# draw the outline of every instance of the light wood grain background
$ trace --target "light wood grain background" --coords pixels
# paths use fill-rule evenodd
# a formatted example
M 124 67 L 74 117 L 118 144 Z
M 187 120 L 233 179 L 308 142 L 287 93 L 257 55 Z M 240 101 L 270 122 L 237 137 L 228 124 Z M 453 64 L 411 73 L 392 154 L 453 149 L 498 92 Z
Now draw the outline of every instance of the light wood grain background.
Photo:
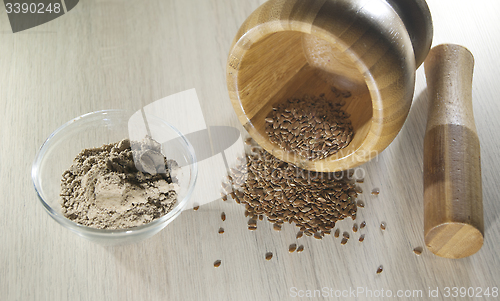
M 304 237 L 297 242 L 306 246 L 303 253 L 288 254 L 288 244 L 295 242 L 295 228 L 287 224 L 280 233 L 272 230 L 270 224 L 261 222 L 256 232 L 247 231 L 242 207 L 233 203 L 216 201 L 201 207 L 198 211 L 186 211 L 159 234 L 141 243 L 119 247 L 102 247 L 78 237 L 60 226 L 48 216 L 38 202 L 30 177 L 31 164 L 37 150 L 49 134 L 66 121 L 84 113 L 109 108 L 138 109 L 160 98 L 192 88 L 196 89 L 207 124 L 241 127 L 230 104 L 225 83 L 225 65 L 230 44 L 240 24 L 263 1 L 210 0 L 126 1 L 82 1 L 67 14 L 51 22 L 23 32 L 12 34 L 5 10 L 0 13 L 0 300 L 295 300 L 289 289 L 312 290 L 326 288 L 346 290 L 362 287 L 373 290 L 422 290 L 424 298 L 401 298 L 401 300 L 425 300 L 429 289 L 454 287 L 500 287 L 500 203 L 498 199 L 500 129 L 500 70 L 499 1 L 428 0 L 434 23 L 434 45 L 448 41 L 467 46 L 476 57 L 473 90 L 474 114 L 481 144 L 485 232 L 485 244 L 479 252 L 468 258 L 457 260 L 438 258 L 425 249 L 421 256 L 413 255 L 412 248 L 423 245 L 423 188 L 422 173 L 423 141 L 428 103 L 423 68 L 418 69 L 414 102 L 406 124 L 391 146 L 374 160 L 363 166 L 366 176 L 361 198 L 366 204 L 355 221 L 367 221 L 365 242 L 357 242 L 360 232 L 351 235 L 352 239 L 343 247 L 332 235 L 320 241 Z M 341 230 L 349 230 L 354 222 L 348 220 L 337 224 Z M 264 254 L 269 251 L 275 253 L 272 261 L 265 261 Z M 380 196 L 369 195 L 372 188 L 380 188 Z M 384 233 L 378 226 L 382 220 L 388 224 Z M 316 297 L 305 300 L 333 300 L 337 298 Z M 214 269 L 213 261 L 222 259 L 221 267 Z M 221 225 L 227 230 L 222 236 L 216 233 Z M 221 210 L 226 212 L 227 221 L 220 221 Z M 385 271 L 376 275 L 378 265 L 383 265 Z

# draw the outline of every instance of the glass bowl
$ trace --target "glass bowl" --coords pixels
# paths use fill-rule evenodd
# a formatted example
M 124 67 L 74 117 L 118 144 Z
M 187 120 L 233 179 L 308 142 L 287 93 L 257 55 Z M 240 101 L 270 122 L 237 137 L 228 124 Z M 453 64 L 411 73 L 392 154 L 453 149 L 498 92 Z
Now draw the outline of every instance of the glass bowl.
M 126 244 L 136 242 L 152 236 L 158 232 L 178 216 L 186 206 L 195 186 L 197 175 L 197 162 L 193 148 L 186 138 L 170 124 L 160 118 L 140 112 L 132 112 L 121 110 L 105 110 L 85 114 L 68 122 L 53 132 L 42 145 L 36 156 L 32 166 L 32 179 L 40 202 L 51 217 L 64 227 L 85 238 L 95 242 L 107 245 Z M 83 149 L 99 147 L 105 144 L 114 143 L 126 138 L 133 140 L 140 141 L 147 135 L 161 143 L 163 155 L 168 159 L 173 159 L 178 163 L 179 169 L 176 175 L 179 186 L 177 193 L 177 203 L 173 209 L 165 215 L 149 223 L 140 226 L 117 230 L 93 228 L 79 224 L 63 216 L 60 193 L 62 174 L 70 167 L 74 159 Z

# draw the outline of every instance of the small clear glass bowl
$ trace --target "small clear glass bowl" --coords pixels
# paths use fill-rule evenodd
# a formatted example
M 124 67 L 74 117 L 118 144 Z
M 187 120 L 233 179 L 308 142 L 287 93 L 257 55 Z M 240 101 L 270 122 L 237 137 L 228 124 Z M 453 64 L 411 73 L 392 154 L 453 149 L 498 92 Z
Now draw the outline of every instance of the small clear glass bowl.
M 178 216 L 186 206 L 195 186 L 197 175 L 197 163 L 194 149 L 186 138 L 170 124 L 158 117 L 139 112 L 130 112 L 122 110 L 105 110 L 85 114 L 68 122 L 53 132 L 42 145 L 36 156 L 32 166 L 32 177 L 35 189 L 42 205 L 52 218 L 64 227 L 85 238 L 95 242 L 107 245 L 112 245 L 133 243 L 152 236 L 157 233 Z M 62 173 L 70 167 L 74 159 L 83 149 L 99 147 L 105 144 L 114 143 L 126 138 L 140 142 L 147 134 L 162 144 L 162 153 L 169 159 L 175 160 L 180 165 L 176 176 L 179 186 L 177 204 L 169 213 L 147 224 L 130 228 L 115 230 L 93 228 L 79 224 L 68 219 L 63 215 L 60 194 Z

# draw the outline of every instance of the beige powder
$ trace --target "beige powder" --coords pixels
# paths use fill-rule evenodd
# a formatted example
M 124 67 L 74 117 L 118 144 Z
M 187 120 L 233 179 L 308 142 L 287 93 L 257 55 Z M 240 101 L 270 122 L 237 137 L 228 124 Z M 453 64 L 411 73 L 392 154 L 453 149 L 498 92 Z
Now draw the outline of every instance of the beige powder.
M 83 150 L 74 160 L 72 165 L 63 175 L 61 187 L 62 207 L 63 214 L 69 219 L 86 226 L 103 229 L 117 229 L 133 227 L 148 223 L 168 213 L 176 205 L 178 187 L 174 173 L 178 167 L 175 161 L 167 160 L 161 153 L 161 145 L 147 136 L 142 142 L 131 142 L 127 139 L 97 148 Z

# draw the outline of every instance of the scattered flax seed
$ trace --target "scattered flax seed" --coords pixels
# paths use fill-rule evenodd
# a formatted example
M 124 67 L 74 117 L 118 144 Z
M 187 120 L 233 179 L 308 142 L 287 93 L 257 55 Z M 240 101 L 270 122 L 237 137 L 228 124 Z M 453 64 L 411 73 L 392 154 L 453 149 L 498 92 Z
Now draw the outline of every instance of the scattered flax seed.
M 290 244 L 289 249 L 289 253 L 292 253 L 296 250 L 297 246 L 294 242 L 293 244 Z
M 259 220 L 262 221 L 264 217 L 261 213 L 259 216 Z
M 345 245 L 347 243 L 348 239 L 347 240 L 344 236 L 344 238 L 342 238 L 341 243 L 341 245 Z
M 359 183 L 364 183 L 364 179 L 356 179 L 356 182 Z
M 331 230 L 326 230 L 322 232 L 324 236 L 325 235 L 330 235 L 331 234 Z
M 221 215 L 221 220 L 224 221 L 226 220 L 226 216 L 225 212 L 222 212 Z
M 280 224 L 275 223 L 273 226 L 273 229 L 277 231 L 281 231 L 282 227 Z
M 364 220 L 360 225 L 359 229 L 361 229 L 365 228 L 366 224 L 366 223 Z
M 386 223 L 385 222 L 381 222 L 380 226 L 381 230 L 386 230 Z
M 193 207 L 193 210 L 196 211 L 198 210 L 200 206 L 197 206 Z
M 357 232 L 358 230 L 358 225 L 355 223 L 353 226 L 352 230 L 354 231 L 352 232 Z
M 359 242 L 363 242 L 365 238 L 365 234 L 362 234 L 359 239 Z
M 381 264 L 378 268 L 376 273 L 378 274 L 382 273 L 383 269 L 383 267 Z
M 303 251 L 304 250 L 304 246 L 302 245 L 300 245 L 297 249 L 297 253 L 299 253 Z
M 361 187 L 357 186 L 355 187 L 355 191 L 359 194 L 363 193 L 363 189 L 362 191 Z
M 216 260 L 214 263 L 214 267 L 217 268 L 221 265 L 221 260 Z
M 320 233 L 319 232 L 315 232 L 317 233 L 314 233 L 314 238 L 318 239 L 318 240 L 322 239 L 322 237 Z
M 219 234 L 223 234 L 224 232 L 224 228 L 220 227 L 218 231 Z
M 257 220 L 256 220 L 252 218 L 248 220 L 248 225 L 251 226 L 256 226 L 257 224 Z
M 225 196 L 222 196 L 222 200 L 225 201 L 227 201 L 227 195 L 223 195 Z
M 357 207 L 364 208 L 365 206 L 364 202 L 362 200 L 358 200 L 357 203 Z
M 245 144 L 250 145 L 252 145 L 252 141 L 253 139 L 249 137 L 249 139 L 248 137 L 245 141 Z
M 272 252 L 267 252 L 265 255 L 265 259 L 269 261 L 270 260 L 271 260 L 273 256 Z
M 413 251 L 417 256 L 421 255 L 423 251 L 423 248 L 419 246 L 419 247 L 414 248 Z
M 380 192 L 381 191 L 377 188 L 374 188 L 371 193 L 373 195 L 378 195 Z
M 337 238 L 340 236 L 340 230 L 338 229 L 337 228 L 334 234 L 334 237 Z
M 303 232 L 301 231 L 299 231 L 296 236 L 296 239 L 298 239 L 302 237 L 303 236 Z
M 350 237 L 348 232 L 343 232 L 343 237 L 347 239 L 351 238 Z
M 255 231 L 257 228 L 257 226 L 248 226 L 248 230 L 253 231 Z

